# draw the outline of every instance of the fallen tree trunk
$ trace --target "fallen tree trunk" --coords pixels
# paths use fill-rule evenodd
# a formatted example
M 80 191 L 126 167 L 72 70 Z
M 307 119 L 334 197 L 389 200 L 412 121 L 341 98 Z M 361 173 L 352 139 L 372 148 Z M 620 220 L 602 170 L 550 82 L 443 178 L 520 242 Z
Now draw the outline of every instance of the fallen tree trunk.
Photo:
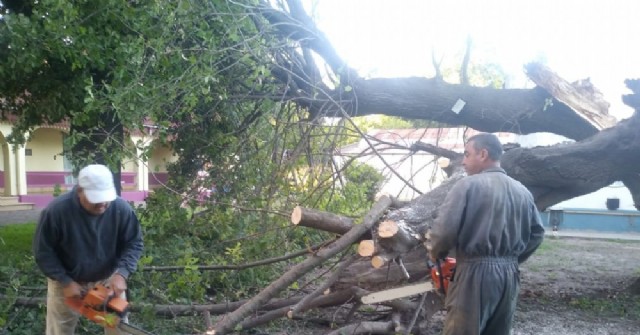
M 291 222 L 295 225 L 303 226 L 321 230 L 340 235 L 347 233 L 353 226 L 353 220 L 333 213 L 325 212 L 297 206 L 293 210 L 291 216 Z
M 506 152 L 502 159 L 502 166 L 510 176 L 524 184 L 533 193 L 538 209 L 543 210 L 559 202 L 596 191 L 618 180 L 623 176 L 630 178 L 638 173 L 633 171 L 640 163 L 640 114 L 636 112 L 631 118 L 622 121 L 614 127 L 604 130 L 589 138 L 579 142 L 546 147 L 524 148 L 515 148 Z

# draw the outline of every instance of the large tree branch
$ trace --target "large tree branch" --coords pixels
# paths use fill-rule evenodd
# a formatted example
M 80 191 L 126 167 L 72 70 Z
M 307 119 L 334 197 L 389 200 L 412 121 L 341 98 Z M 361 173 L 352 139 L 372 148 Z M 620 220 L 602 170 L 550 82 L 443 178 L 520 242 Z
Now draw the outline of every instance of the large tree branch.
M 502 160 L 502 165 L 510 176 L 521 182 L 532 191 L 539 209 L 544 209 L 561 201 L 566 200 L 595 191 L 627 176 L 637 174 L 640 160 L 640 114 L 636 113 L 631 118 L 622 121 L 615 127 L 606 129 L 587 139 L 579 142 L 548 147 L 524 148 L 515 148 L 504 153 Z
M 539 132 L 551 132 L 576 140 L 580 140 L 597 133 L 598 129 L 582 118 L 564 104 L 554 99 L 544 89 L 508 89 L 500 90 L 451 84 L 435 79 L 413 77 L 411 78 L 379 78 L 366 80 L 361 79 L 354 83 L 354 91 L 357 98 L 357 108 L 346 109 L 356 115 L 382 114 L 413 119 L 426 119 L 453 125 L 466 125 L 478 130 L 488 132 L 509 132 L 523 134 Z M 465 104 L 458 113 L 454 112 L 456 104 Z
M 270 24 L 275 27 L 280 36 L 299 42 L 302 47 L 311 49 L 320 55 L 329 65 L 336 74 L 357 77 L 354 70 L 350 69 L 338 54 L 322 31 L 319 30 L 311 18 L 306 14 L 300 1 L 296 0 L 288 0 L 289 14 L 274 8 L 267 4 L 263 4 L 261 8 L 261 13 Z
M 448 84 L 438 79 L 416 78 L 380 78 L 367 80 L 359 77 L 339 56 L 326 37 L 316 26 L 312 20 L 304 11 L 298 0 L 288 0 L 290 14 L 265 5 L 262 14 L 276 29 L 281 36 L 298 42 L 302 48 L 309 48 L 321 56 L 341 78 L 340 87 L 333 92 L 325 92 L 334 95 L 333 100 L 339 102 L 341 106 L 323 105 L 328 115 L 332 114 L 330 109 L 343 108 L 351 115 L 384 114 L 406 118 L 432 120 L 453 125 L 466 125 L 481 131 L 492 132 L 502 131 L 523 134 L 539 132 L 552 132 L 578 141 L 594 134 L 606 124 L 611 125 L 609 116 L 601 109 L 607 105 L 597 103 L 595 108 L 578 103 L 575 98 L 560 98 L 579 112 L 578 114 L 564 103 L 556 99 L 547 92 L 555 93 L 552 85 L 545 85 L 546 90 L 541 88 L 500 90 L 462 85 Z M 586 115 L 597 111 L 601 114 L 595 122 Z M 537 78 L 547 77 L 548 72 L 537 71 Z M 573 87 L 579 97 L 585 90 Z M 308 97 L 317 97 L 317 92 L 306 92 Z M 457 104 L 463 107 L 455 112 L 451 109 Z M 536 66 L 529 66 L 529 71 L 533 73 Z M 346 85 L 351 86 L 352 90 L 345 92 Z M 572 85 L 560 85 L 566 89 Z M 318 109 L 318 104 L 314 104 L 314 109 Z

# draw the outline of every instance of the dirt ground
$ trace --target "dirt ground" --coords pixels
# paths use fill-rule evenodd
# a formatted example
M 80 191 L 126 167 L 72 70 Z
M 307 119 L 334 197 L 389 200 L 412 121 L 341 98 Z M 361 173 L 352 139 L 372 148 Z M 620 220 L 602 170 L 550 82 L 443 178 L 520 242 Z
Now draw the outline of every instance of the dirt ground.
M 640 334 L 640 296 L 631 294 L 626 290 L 640 275 L 640 241 L 598 240 L 565 238 L 547 238 L 546 242 L 530 260 L 521 266 L 521 294 L 513 332 L 514 335 L 547 334 L 583 335 L 598 334 Z
M 631 295 L 627 289 L 640 275 L 640 241 L 603 240 L 562 237 L 548 237 L 540 248 L 521 268 L 521 292 L 512 335 L 565 335 L 640 334 L 640 295 Z M 287 327 L 278 331 L 267 331 L 268 334 L 288 335 L 293 334 L 326 334 L 331 331 L 317 324 L 293 325 L 289 323 Z M 424 335 L 440 334 L 445 313 L 439 312 L 431 320 Z M 333 317 L 342 312 L 335 310 Z

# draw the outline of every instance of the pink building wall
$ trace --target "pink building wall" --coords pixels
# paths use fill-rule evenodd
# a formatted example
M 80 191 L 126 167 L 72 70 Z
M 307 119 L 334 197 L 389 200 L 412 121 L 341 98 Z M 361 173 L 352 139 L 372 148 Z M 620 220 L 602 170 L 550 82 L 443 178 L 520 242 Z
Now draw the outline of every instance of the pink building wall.
M 72 188 L 74 184 L 65 184 L 65 176 L 71 175 L 71 172 L 27 172 L 27 189 L 42 188 L 53 189 L 56 184 L 63 187 L 63 192 Z M 128 172 L 122 172 L 121 177 L 122 190 L 121 197 L 127 201 L 138 202 L 143 202 L 148 195 L 148 191 L 131 190 L 136 187 L 136 173 Z M 45 208 L 54 198 L 52 190 L 45 192 L 29 192 L 28 194 L 19 196 L 19 201 L 26 203 L 33 203 L 36 208 Z M 1 186 L 4 187 L 4 172 L 0 170 Z

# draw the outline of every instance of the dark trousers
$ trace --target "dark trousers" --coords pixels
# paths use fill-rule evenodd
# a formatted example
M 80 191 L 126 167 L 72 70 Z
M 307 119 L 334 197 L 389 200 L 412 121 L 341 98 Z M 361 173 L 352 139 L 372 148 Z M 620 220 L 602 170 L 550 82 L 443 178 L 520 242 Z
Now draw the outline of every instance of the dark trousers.
M 511 328 L 516 307 L 520 283 L 517 259 L 513 258 L 482 257 L 470 259 L 458 260 L 454 280 L 449 286 L 445 302 L 447 313 L 443 334 L 448 335 L 509 335 Z

